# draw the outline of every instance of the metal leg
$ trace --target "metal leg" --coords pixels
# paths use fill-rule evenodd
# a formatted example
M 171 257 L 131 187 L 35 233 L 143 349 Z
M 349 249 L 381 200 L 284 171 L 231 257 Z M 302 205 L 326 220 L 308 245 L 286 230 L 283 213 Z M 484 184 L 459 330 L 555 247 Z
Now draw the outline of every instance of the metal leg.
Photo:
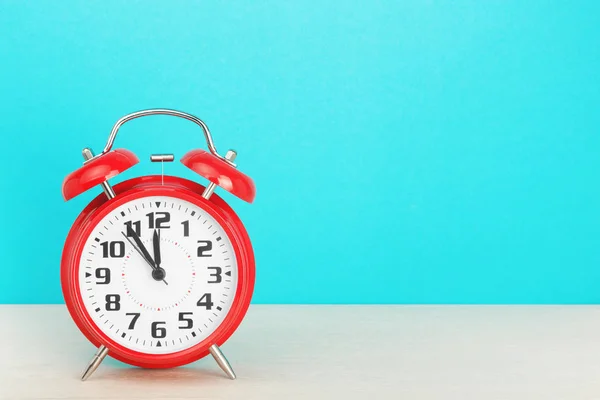
M 98 367 L 101 363 L 108 353 L 108 349 L 105 346 L 101 345 L 88 365 L 81 377 L 81 380 L 84 381 L 88 379 Z M 106 181 L 101 183 L 102 188 L 109 201 L 115 197 L 115 193 L 110 184 Z M 84 148 L 82 151 L 82 155 L 85 161 L 92 159 L 95 156 L 90 148 Z
M 98 349 L 94 356 L 85 370 L 81 377 L 81 380 L 84 381 L 88 379 L 98 367 L 101 363 L 108 353 L 108 349 L 104 346 L 101 345 Z
M 236 375 L 227 359 L 223 353 L 217 345 L 213 344 L 209 349 L 210 352 L 213 357 L 222 370 L 226 373 L 229 378 L 233 380 L 236 379 Z M 215 183 L 210 182 L 203 192 L 202 197 L 208 200 L 210 198 L 217 186 Z M 233 150 L 229 150 L 225 157 L 228 160 L 233 162 L 238 154 Z
M 220 349 L 215 343 L 209 349 L 210 353 L 214 358 L 217 363 L 221 368 L 227 375 L 232 380 L 236 379 L 236 376 L 230 364 Z
M 208 200 L 210 198 L 217 186 L 215 183 L 210 182 L 208 186 L 207 186 L 202 194 L 202 197 Z M 225 158 L 228 160 L 232 162 L 234 161 L 237 155 L 236 151 L 232 150 L 230 150 L 226 153 Z

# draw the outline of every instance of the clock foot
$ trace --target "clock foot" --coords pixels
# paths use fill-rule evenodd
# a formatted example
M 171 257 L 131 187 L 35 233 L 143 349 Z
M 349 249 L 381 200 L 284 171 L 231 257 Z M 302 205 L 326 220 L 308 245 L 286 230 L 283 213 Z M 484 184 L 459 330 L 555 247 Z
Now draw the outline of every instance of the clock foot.
M 87 380 L 91 376 L 101 363 L 108 353 L 108 349 L 104 346 L 101 345 L 97 351 L 84 372 L 81 377 L 81 380 L 83 381 Z
M 233 380 L 237 378 L 230 364 L 220 349 L 215 343 L 208 349 L 213 357 L 222 370 L 226 373 L 229 378 Z

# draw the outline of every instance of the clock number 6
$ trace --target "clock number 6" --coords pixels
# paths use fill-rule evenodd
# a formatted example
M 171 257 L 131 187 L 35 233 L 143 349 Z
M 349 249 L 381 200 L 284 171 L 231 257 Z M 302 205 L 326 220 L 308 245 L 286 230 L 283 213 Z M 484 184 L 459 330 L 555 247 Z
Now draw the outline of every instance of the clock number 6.
M 161 324 L 165 324 L 167 323 L 163 321 L 159 321 L 157 322 L 153 322 L 151 325 L 151 336 L 154 338 L 165 338 L 167 333 L 165 327 L 162 327 L 158 325 Z

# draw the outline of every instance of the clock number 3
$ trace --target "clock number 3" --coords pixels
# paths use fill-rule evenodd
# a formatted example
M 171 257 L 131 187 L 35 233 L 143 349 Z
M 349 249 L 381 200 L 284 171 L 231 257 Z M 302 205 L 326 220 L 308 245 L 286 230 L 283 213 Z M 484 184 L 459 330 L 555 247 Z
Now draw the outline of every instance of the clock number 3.
M 214 280 L 210 280 L 206 283 L 218 283 L 222 282 L 222 268 L 220 267 L 214 266 L 216 267 L 208 267 L 209 270 L 214 270 L 214 273 L 211 273 L 210 276 L 215 278 Z

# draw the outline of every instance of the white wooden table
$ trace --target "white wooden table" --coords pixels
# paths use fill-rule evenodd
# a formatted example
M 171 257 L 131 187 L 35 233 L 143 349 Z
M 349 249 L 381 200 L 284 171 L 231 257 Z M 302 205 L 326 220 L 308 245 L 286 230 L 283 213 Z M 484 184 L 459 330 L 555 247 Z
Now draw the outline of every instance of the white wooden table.
M 187 367 L 167 370 L 146 370 L 130 367 L 108 358 L 87 382 L 80 382 L 79 375 L 95 350 L 83 337 L 71 321 L 64 306 L 0 306 L 0 399 L 327 399 L 566 399 L 600 399 L 600 307 L 586 306 L 318 306 L 253 306 L 241 327 L 223 347 L 238 376 L 236 381 L 228 380 L 210 357 Z

